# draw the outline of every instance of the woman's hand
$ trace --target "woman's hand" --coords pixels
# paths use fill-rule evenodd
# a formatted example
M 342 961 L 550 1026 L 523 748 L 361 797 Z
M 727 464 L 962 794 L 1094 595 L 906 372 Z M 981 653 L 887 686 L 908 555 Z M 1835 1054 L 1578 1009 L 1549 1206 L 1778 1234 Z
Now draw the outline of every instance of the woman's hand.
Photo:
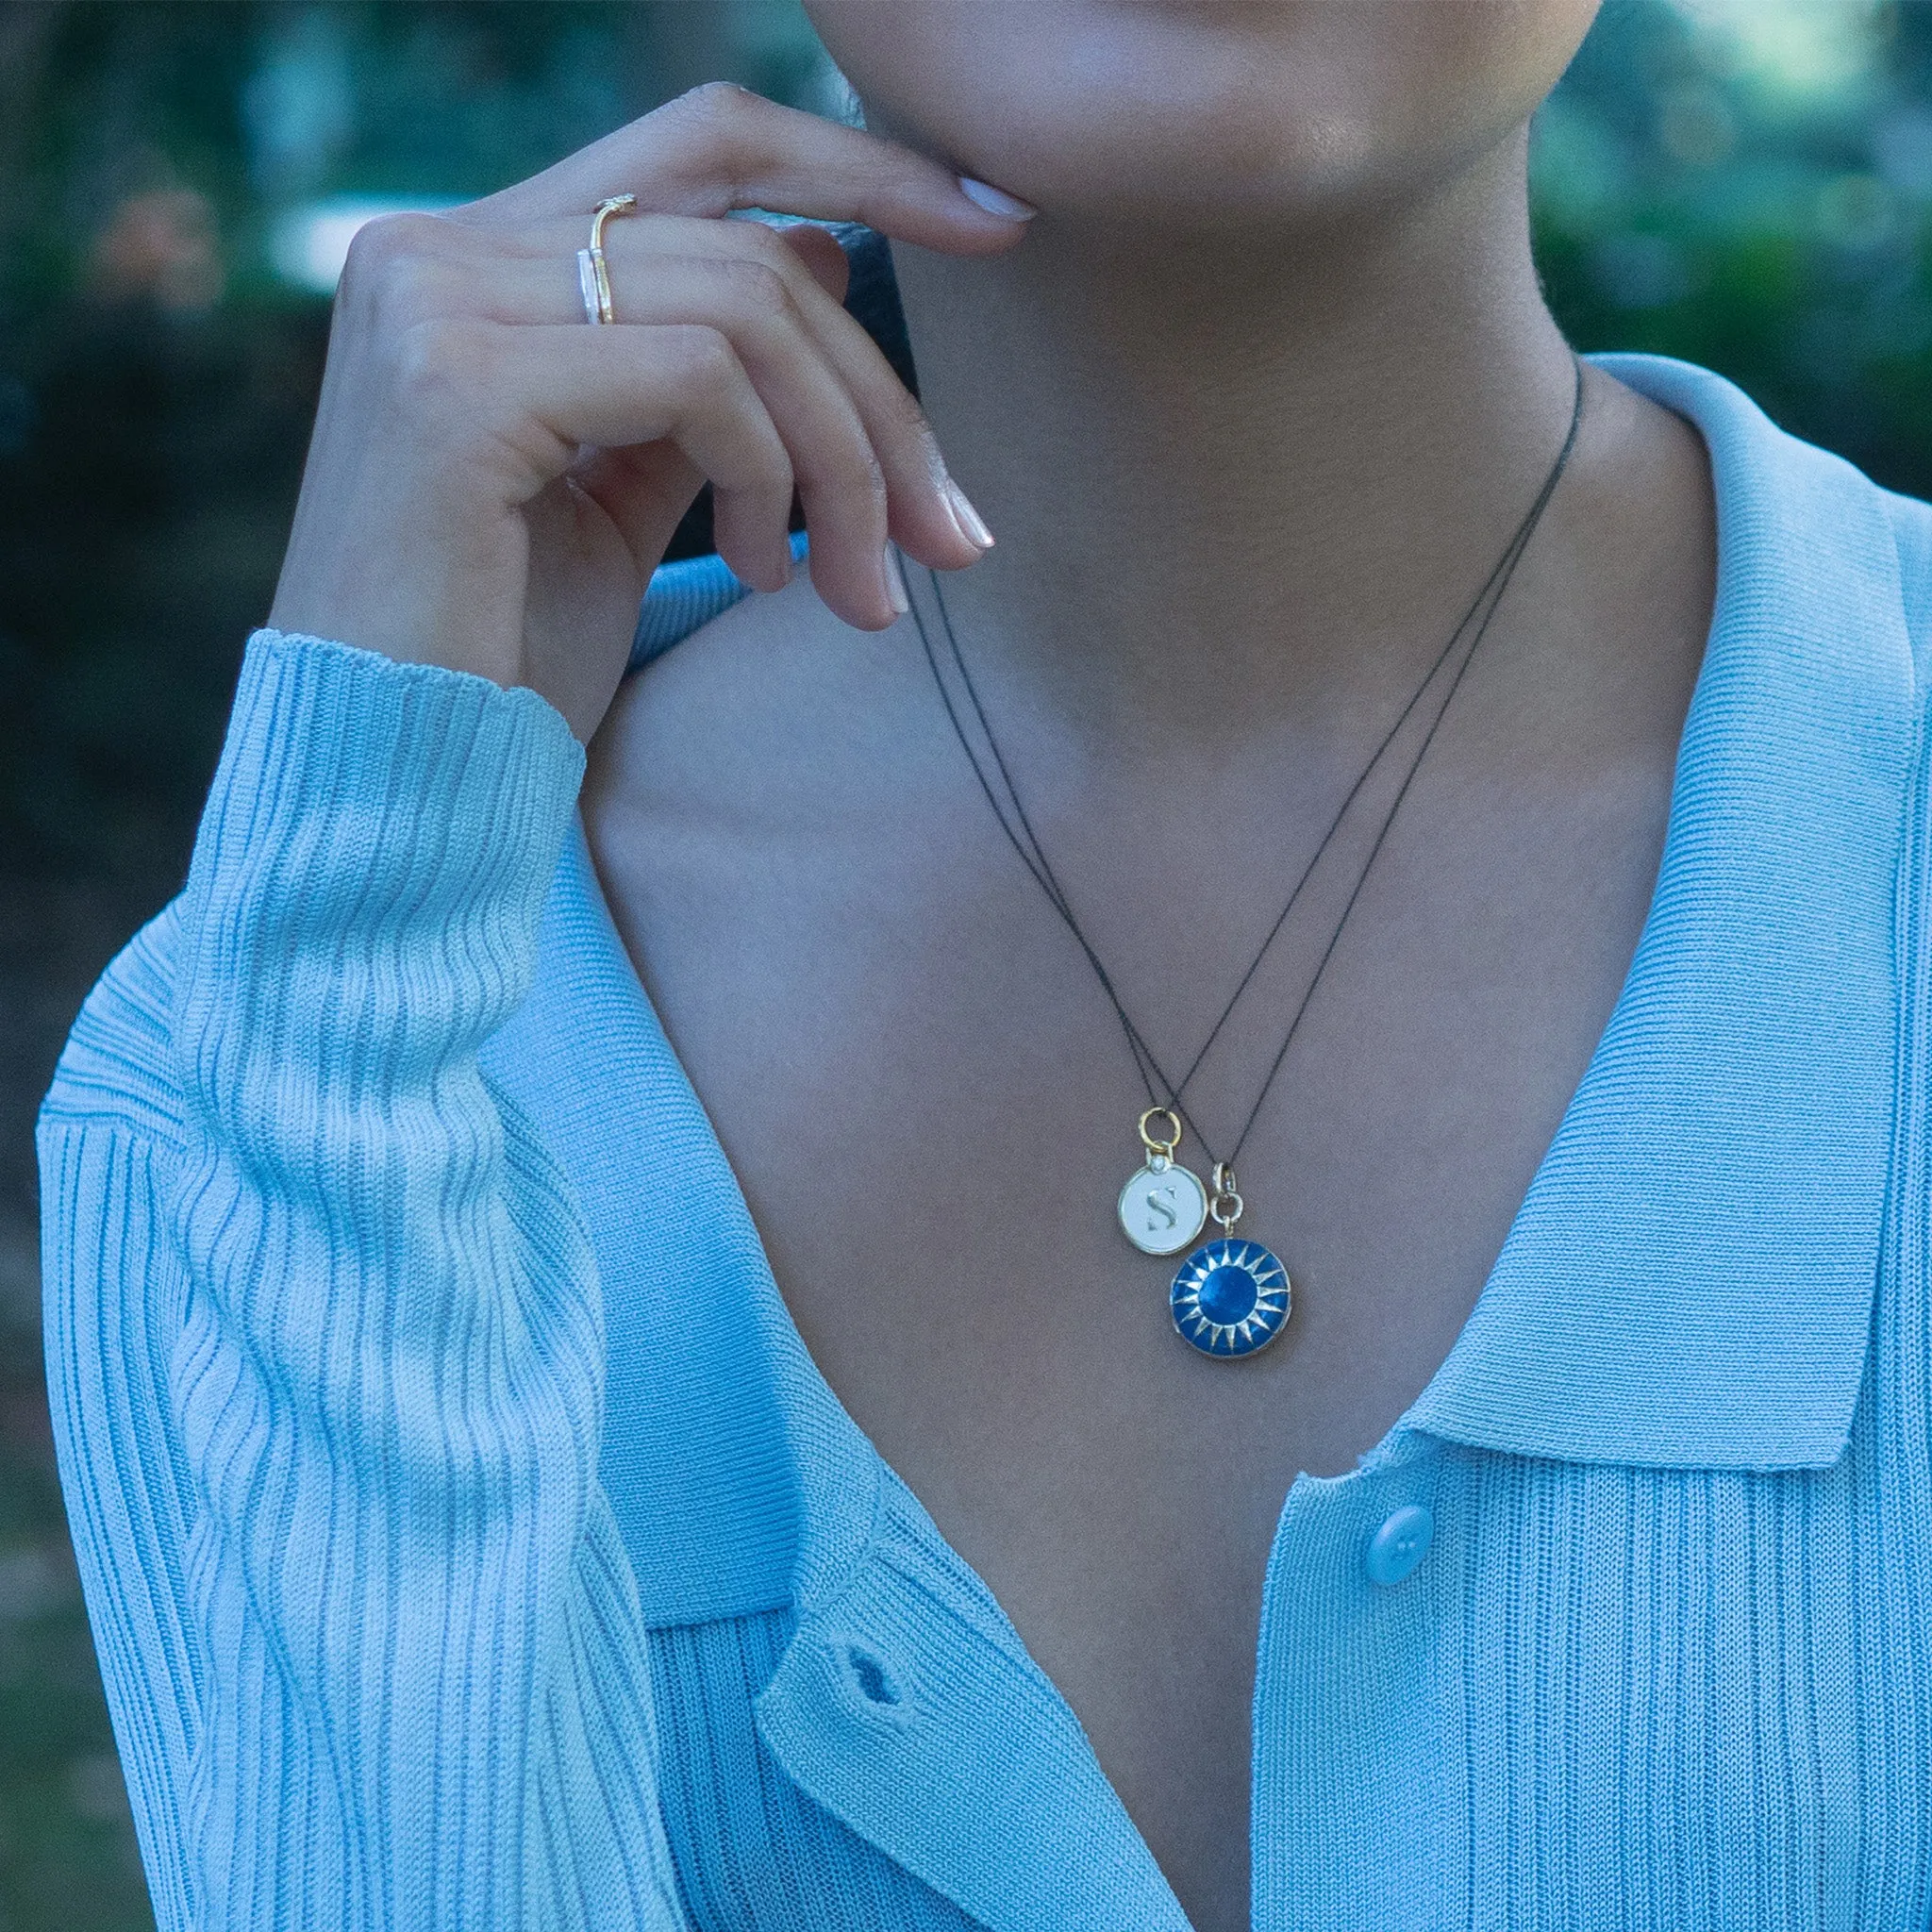
M 811 579 L 827 606 L 856 626 L 884 628 L 904 606 L 886 540 L 935 567 L 958 568 L 984 553 L 983 527 L 950 481 L 924 417 L 863 329 L 842 309 L 844 258 L 824 230 L 717 219 L 747 206 L 870 225 L 910 243 L 964 254 L 1004 251 L 1024 227 L 980 206 L 939 165 L 874 137 L 717 83 L 691 92 L 508 191 L 445 213 L 373 221 L 356 237 L 338 297 L 317 421 L 270 624 L 536 689 L 588 740 L 621 678 L 643 586 L 699 487 L 713 483 L 718 549 L 741 578 L 769 591 L 790 580 L 787 520 L 795 485 L 811 532 Z M 599 200 L 627 192 L 638 204 L 604 228 L 617 325 L 586 325 L 575 263 Z

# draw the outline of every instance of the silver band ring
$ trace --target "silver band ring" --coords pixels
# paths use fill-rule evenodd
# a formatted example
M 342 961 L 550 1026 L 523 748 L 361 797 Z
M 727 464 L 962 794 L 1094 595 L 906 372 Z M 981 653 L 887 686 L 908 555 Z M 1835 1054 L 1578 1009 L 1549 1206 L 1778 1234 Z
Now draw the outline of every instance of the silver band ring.
M 588 324 L 606 325 L 614 323 L 615 315 L 609 278 L 601 242 L 605 223 L 611 215 L 632 210 L 636 204 L 635 194 L 626 193 L 600 201 L 592 215 L 590 245 L 576 254 L 580 289 Z

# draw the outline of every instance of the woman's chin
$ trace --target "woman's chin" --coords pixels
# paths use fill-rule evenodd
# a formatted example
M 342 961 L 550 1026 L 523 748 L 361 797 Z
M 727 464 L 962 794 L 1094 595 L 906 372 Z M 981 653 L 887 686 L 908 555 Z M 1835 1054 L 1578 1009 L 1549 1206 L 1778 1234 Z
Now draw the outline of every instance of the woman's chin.
M 1052 218 L 1192 224 L 1313 220 L 1424 192 L 1519 129 L 1563 70 L 1592 19 L 1598 0 L 1524 0 L 1524 5 L 1415 4 L 1415 0 L 1270 0 L 1266 6 L 1172 0 L 808 0 L 829 51 L 863 101 L 869 126 L 1024 197 Z

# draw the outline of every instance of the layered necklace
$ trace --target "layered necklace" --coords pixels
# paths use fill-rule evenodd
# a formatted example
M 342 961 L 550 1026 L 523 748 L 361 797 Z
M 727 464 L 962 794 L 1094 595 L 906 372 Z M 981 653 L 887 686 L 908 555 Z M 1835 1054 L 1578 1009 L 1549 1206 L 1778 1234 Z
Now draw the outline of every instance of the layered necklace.
M 1003 833 L 1074 940 L 1118 1019 L 1146 1097 L 1135 1126 L 1141 1161 L 1119 1193 L 1115 1216 L 1124 1239 L 1148 1257 L 1170 1257 L 1187 1252 L 1168 1289 L 1169 1310 L 1175 1332 L 1201 1354 L 1225 1360 L 1254 1355 L 1281 1334 L 1291 1314 L 1292 1291 L 1287 1267 L 1266 1244 L 1236 1233 L 1247 1208 L 1236 1176 L 1237 1164 L 1406 796 L 1572 456 L 1583 415 L 1583 366 L 1577 358 L 1573 409 L 1565 441 L 1540 491 L 1460 621 L 1354 780 L 1277 916 L 1180 1079 L 1170 1078 L 1123 1003 L 1112 975 L 1084 930 L 1031 823 L 958 641 L 937 573 L 926 571 L 929 591 L 955 677 L 988 754 L 975 745 L 918 601 L 911 613 L 947 718 Z M 1419 709 L 1426 722 L 1372 837 L 1350 891 L 1240 1125 L 1221 1155 L 1191 1113 L 1186 1096 L 1361 792 Z M 1190 1131 L 1200 1145 L 1209 1176 L 1207 1181 L 1178 1158 Z M 1431 711 L 1424 704 L 1432 689 L 1439 692 Z M 1210 1222 L 1218 1233 L 1200 1242 Z

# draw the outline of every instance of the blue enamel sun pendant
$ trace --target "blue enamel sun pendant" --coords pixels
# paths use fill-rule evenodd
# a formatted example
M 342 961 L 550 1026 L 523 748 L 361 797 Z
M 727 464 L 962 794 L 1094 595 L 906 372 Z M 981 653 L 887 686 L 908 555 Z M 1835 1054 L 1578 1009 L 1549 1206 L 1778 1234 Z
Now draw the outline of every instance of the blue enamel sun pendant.
M 1270 1249 L 1257 1242 L 1235 1237 L 1232 1230 L 1243 1208 L 1230 1167 L 1217 1162 L 1209 1215 L 1222 1230 L 1221 1237 L 1190 1253 L 1175 1275 L 1171 1291 L 1171 1314 L 1176 1333 L 1198 1352 L 1217 1359 L 1238 1359 L 1264 1349 L 1286 1326 L 1291 1308 L 1291 1286 L 1285 1266 Z
M 1214 1358 L 1232 1359 L 1251 1355 L 1267 1346 L 1285 1328 L 1291 1310 L 1291 1284 L 1283 1264 L 1274 1253 L 1258 1242 L 1224 1237 L 1208 1243 L 1188 1256 L 1174 1277 L 1171 1293 L 1172 1317 L 1176 1332 L 1196 1350 Z

